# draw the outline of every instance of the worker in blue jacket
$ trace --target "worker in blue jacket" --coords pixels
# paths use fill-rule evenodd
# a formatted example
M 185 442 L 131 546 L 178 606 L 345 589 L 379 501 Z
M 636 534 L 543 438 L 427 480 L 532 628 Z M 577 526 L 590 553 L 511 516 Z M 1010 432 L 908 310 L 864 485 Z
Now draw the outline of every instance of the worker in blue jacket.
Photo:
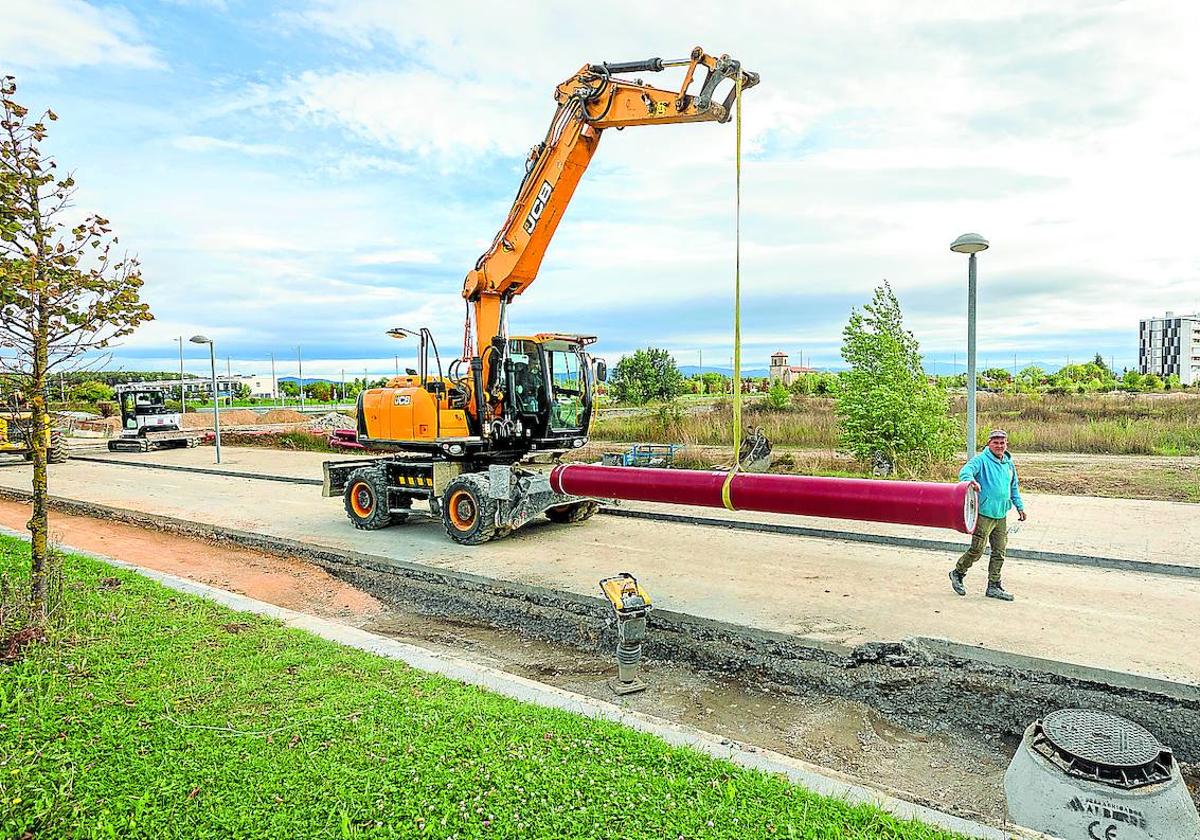
M 986 449 L 968 461 L 960 471 L 959 480 L 971 481 L 979 493 L 979 514 L 971 545 L 958 561 L 955 568 L 949 572 L 952 587 L 958 595 L 965 595 L 964 578 L 966 573 L 981 556 L 989 542 L 991 548 L 986 596 L 1005 601 L 1013 601 L 1013 596 L 1002 588 L 1001 575 L 1007 541 L 1007 518 L 1010 508 L 1016 507 L 1019 522 L 1027 519 L 1019 489 L 1018 477 L 1011 455 L 1007 450 L 1007 435 L 1005 431 L 997 429 L 990 432 Z

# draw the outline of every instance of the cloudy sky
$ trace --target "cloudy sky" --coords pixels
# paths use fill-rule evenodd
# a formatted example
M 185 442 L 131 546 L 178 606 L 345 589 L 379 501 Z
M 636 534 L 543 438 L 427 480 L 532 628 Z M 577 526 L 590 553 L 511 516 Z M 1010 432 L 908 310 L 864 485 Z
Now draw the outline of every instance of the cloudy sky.
M 390 326 L 430 326 L 452 355 L 462 341 L 461 281 L 506 215 L 529 147 L 542 138 L 553 111 L 552 90 L 586 62 L 685 57 L 694 45 L 738 58 L 763 79 L 745 98 L 742 216 L 743 334 L 746 364 L 758 367 L 776 349 L 834 366 L 846 315 L 885 278 L 892 283 L 931 366 L 945 372 L 965 355 L 966 258 L 947 250 L 957 234 L 978 230 L 993 242 L 980 259 L 980 361 L 1005 366 L 1035 360 L 1059 364 L 1101 352 L 1121 365 L 1135 365 L 1138 317 L 1200 309 L 1200 256 L 1193 243 L 1200 172 L 1200 6 L 1190 2 L 864 2 L 520 4 L 357 0 L 89 3 L 78 0 L 4 0 L 0 7 L 0 72 L 18 76 L 20 102 L 59 113 L 48 147 L 80 182 L 79 210 L 101 211 L 144 264 L 145 294 L 157 318 L 117 349 L 113 364 L 127 368 L 177 366 L 176 336 L 209 333 L 237 372 L 266 372 L 273 351 L 284 375 L 301 346 L 307 375 L 386 374 L 408 348 L 383 335 Z M 569 331 L 601 335 L 598 352 L 612 360 L 641 345 L 667 347 L 681 364 L 729 365 L 734 257 L 734 126 L 702 124 L 608 131 L 530 290 L 512 307 L 512 332 Z M 187 346 L 189 370 L 203 371 L 200 347 Z

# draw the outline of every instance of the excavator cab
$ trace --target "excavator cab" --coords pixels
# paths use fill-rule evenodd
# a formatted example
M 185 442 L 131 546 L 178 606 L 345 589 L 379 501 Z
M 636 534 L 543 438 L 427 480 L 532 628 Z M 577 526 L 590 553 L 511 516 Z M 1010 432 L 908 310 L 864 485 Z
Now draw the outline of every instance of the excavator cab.
M 512 461 L 533 452 L 552 453 L 580 447 L 585 444 L 594 402 L 595 382 L 606 375 L 603 361 L 594 361 L 585 348 L 595 337 L 558 334 L 544 334 L 509 338 L 497 337 L 489 348 L 486 383 L 482 366 L 457 359 L 444 371 L 429 330 L 394 329 L 388 333 L 394 337 L 419 336 L 419 371 L 393 378 L 385 388 L 370 389 L 359 396 L 358 441 L 380 448 L 429 453 L 451 460 L 462 460 L 492 452 Z
M 574 440 L 586 437 L 593 406 L 596 374 L 591 357 L 583 348 L 594 339 L 590 337 L 552 334 L 532 336 L 509 339 L 507 358 L 511 363 L 511 375 L 507 365 L 498 366 L 499 375 L 511 376 L 515 420 L 520 429 L 519 438 L 541 442 L 553 449 L 555 440 L 563 441 L 563 449 L 577 446 Z

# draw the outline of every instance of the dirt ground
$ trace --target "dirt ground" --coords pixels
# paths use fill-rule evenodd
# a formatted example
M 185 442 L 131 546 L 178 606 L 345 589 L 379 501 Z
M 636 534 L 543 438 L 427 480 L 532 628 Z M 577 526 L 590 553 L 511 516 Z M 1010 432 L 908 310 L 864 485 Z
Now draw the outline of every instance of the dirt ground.
M 915 732 L 893 724 L 865 705 L 836 698 L 816 700 L 791 696 L 787 687 L 767 682 L 731 682 L 670 664 L 650 661 L 642 674 L 650 689 L 623 701 L 631 708 L 688 724 L 738 741 L 768 748 L 858 777 L 870 785 L 887 787 L 903 797 L 966 816 L 997 822 L 1004 816 L 1002 776 L 1014 746 L 983 735 L 977 740 Z M 51 530 L 55 542 L 95 552 L 293 609 L 332 619 L 459 656 L 586 695 L 613 701 L 605 681 L 615 670 L 614 660 L 487 626 L 399 612 L 316 567 L 299 560 L 194 540 L 107 521 L 52 513 Z M 0 524 L 21 531 L 28 516 L 28 505 L 0 500 Z

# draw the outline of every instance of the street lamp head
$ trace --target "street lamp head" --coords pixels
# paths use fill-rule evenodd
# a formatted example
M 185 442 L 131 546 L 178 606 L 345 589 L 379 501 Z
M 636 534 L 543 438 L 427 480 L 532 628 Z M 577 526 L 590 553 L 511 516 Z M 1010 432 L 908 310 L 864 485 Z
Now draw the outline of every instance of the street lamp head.
M 387 330 L 387 336 L 400 340 L 416 335 L 415 331 L 402 327 L 397 327 Z
M 977 233 L 967 233 L 960 236 L 951 244 L 950 248 L 953 252 L 971 254 L 984 250 L 989 247 L 989 241 Z
M 202 335 L 195 335 L 190 338 L 190 343 L 203 344 L 212 344 L 212 341 L 208 338 Z

